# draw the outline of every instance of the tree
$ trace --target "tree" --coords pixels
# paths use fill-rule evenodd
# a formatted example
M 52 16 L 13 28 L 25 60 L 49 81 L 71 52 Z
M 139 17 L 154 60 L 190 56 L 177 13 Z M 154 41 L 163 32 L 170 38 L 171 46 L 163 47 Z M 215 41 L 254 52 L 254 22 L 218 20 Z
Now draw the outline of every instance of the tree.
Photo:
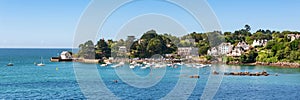
M 209 48 L 209 46 L 205 45 L 207 46 L 202 46 L 200 47 L 198 52 L 200 56 L 201 55 L 206 55 Z
M 85 44 L 81 44 L 79 45 L 79 49 L 78 56 L 81 57 L 82 57 L 86 59 L 94 59 L 95 57 L 95 50 L 94 43 L 90 40 L 84 43 Z
M 247 62 L 250 63 L 256 62 L 256 58 L 258 55 L 258 53 L 256 51 L 252 50 L 248 53 L 250 54 L 247 56 Z
M 251 29 L 250 25 L 247 25 L 247 23 L 244 27 L 247 32 L 249 32 Z
M 299 39 L 292 41 L 289 46 L 290 46 L 291 50 L 299 50 L 300 44 L 300 39 Z
M 281 60 L 285 58 L 284 55 L 284 50 L 278 50 L 276 53 L 275 58 L 276 56 L 278 60 Z
M 163 54 L 163 52 L 166 48 L 166 46 L 162 43 L 160 39 L 156 38 L 154 38 L 150 40 L 148 45 L 147 46 L 147 50 L 149 55 L 147 56 L 150 57 L 155 54 Z
M 175 45 L 173 40 L 169 39 L 171 38 L 176 40 L 174 41 L 180 40 L 174 36 L 167 34 L 162 35 L 158 35 L 155 30 L 151 30 L 147 32 L 143 34 L 143 35 L 139 40 L 135 41 L 131 47 L 130 46 L 131 57 L 146 58 L 150 57 L 155 54 L 166 54 L 175 52 L 177 49 L 176 45 Z
M 102 59 L 104 57 L 109 58 L 107 57 L 111 57 L 111 48 L 108 46 L 107 41 L 106 43 L 104 39 L 101 39 L 97 42 L 96 47 L 96 59 Z

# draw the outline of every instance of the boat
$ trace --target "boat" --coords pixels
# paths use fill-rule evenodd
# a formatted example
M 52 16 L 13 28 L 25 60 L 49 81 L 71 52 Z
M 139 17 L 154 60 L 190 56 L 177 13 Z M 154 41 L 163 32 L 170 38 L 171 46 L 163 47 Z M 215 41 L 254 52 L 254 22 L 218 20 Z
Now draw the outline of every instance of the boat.
M 109 64 L 102 64 L 99 66 L 104 67 L 105 67 Z
M 168 67 L 172 67 L 174 65 L 172 64 L 167 64 Z
M 13 66 L 15 65 L 11 62 L 11 58 L 10 61 L 6 66 Z
M 12 63 L 8 63 L 7 66 L 14 66 L 14 64 Z
M 123 66 L 125 63 L 124 62 L 120 62 L 120 63 L 110 67 L 115 68 Z
M 149 64 L 147 64 L 142 67 L 139 68 L 143 69 L 150 68 L 152 66 Z
M 195 66 L 193 67 L 198 68 L 202 68 L 206 65 L 200 64 L 195 64 Z
M 210 67 L 211 65 L 210 64 L 206 65 L 202 64 L 197 64 L 193 67 L 198 68 Z
M 134 65 L 130 65 L 129 67 L 130 69 L 134 69 L 136 67 Z
M 149 68 L 146 66 L 144 66 L 139 68 L 144 69 Z M 150 67 L 150 66 L 149 65 L 149 67 Z
M 40 66 L 45 66 L 45 64 L 43 62 L 43 58 L 41 56 L 41 63 L 35 65 Z
M 181 66 L 184 64 L 178 63 L 177 63 L 174 65 Z
M 107 65 L 111 65 L 113 63 L 109 62 L 106 62 Z

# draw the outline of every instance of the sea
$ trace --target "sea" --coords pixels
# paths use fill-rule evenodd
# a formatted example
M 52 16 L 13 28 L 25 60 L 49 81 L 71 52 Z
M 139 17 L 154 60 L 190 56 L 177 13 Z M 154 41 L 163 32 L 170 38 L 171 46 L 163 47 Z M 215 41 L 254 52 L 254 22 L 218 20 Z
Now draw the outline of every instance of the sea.
M 131 70 L 126 63 L 123 67 L 113 68 L 114 64 L 104 67 L 98 64 L 87 64 L 75 62 L 50 62 L 50 58 L 57 56 L 63 51 L 72 51 L 72 49 L 31 49 L 4 48 L 0 50 L 0 99 L 112 99 L 139 100 L 174 99 L 185 100 L 183 99 L 194 100 L 203 99 L 226 100 L 244 99 L 251 100 L 296 100 L 300 98 L 300 68 L 282 68 L 267 66 L 261 66 L 215 65 L 199 69 L 190 67 L 189 65 L 179 65 L 175 68 L 168 67 L 164 68 L 151 68 L 141 69 L 139 66 Z M 252 72 L 257 72 L 266 71 L 271 75 L 267 76 L 226 76 L 222 74 L 216 75 L 211 73 L 215 70 L 219 72 L 241 72 L 245 71 Z M 35 63 L 40 63 L 42 60 L 46 66 L 36 66 Z M 5 66 L 10 62 L 14 63 L 14 66 Z M 200 76 L 200 78 L 190 78 L 190 76 Z

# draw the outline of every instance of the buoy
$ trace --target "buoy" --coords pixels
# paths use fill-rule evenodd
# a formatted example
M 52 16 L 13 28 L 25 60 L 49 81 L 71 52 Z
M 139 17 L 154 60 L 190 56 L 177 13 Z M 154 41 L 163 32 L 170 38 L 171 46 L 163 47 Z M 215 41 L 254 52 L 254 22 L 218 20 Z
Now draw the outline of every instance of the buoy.
M 114 80 L 114 83 L 118 83 L 118 80 Z
M 58 69 L 60 68 L 56 67 L 56 71 L 60 70 Z

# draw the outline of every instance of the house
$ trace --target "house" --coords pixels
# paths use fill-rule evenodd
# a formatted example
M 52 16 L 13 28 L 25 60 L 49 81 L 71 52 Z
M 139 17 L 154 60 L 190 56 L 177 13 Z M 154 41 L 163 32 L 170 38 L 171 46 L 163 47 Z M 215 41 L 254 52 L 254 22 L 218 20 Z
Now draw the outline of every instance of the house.
M 225 55 L 231 51 L 233 47 L 231 44 L 232 43 L 221 43 L 218 47 L 218 54 L 221 55 Z
M 195 56 L 199 56 L 198 52 L 199 50 L 199 48 L 193 47 L 178 47 L 178 49 L 177 54 L 181 56 L 182 57 Z
M 291 42 L 295 40 L 300 38 L 300 34 L 289 34 L 287 35 L 290 40 L 291 38 Z
M 63 60 L 73 59 L 72 58 L 72 53 L 68 51 L 63 51 L 60 55 L 60 59 Z
M 118 49 L 119 53 L 127 53 L 127 49 L 126 46 L 119 46 L 119 51 Z
M 213 48 L 207 51 L 207 55 L 215 56 L 218 55 L 218 51 L 216 47 L 213 47 Z
M 236 47 L 228 54 L 227 55 L 227 56 L 238 57 L 239 57 L 244 53 L 244 49 L 241 47 Z
M 211 48 L 211 49 L 207 51 L 207 54 L 210 55 L 214 56 L 219 55 L 225 55 L 231 52 L 231 51 L 233 47 L 234 46 L 230 44 L 232 43 L 223 43 L 219 45 L 219 46 Z
M 242 49 L 244 50 L 249 50 L 250 48 L 250 47 L 246 42 L 242 41 L 243 42 L 239 42 L 236 47 L 244 48 Z
M 52 62 L 56 62 L 67 61 L 73 61 L 72 52 L 67 51 L 63 51 L 58 57 L 51 57 L 50 61 Z
M 185 42 L 191 43 L 195 43 L 195 39 L 185 39 Z
M 136 39 L 135 36 L 128 36 L 127 39 L 129 41 L 134 41 Z
M 266 45 L 268 41 L 269 40 L 264 39 L 266 40 L 254 40 L 252 46 L 252 47 L 259 46 L 266 46 Z

